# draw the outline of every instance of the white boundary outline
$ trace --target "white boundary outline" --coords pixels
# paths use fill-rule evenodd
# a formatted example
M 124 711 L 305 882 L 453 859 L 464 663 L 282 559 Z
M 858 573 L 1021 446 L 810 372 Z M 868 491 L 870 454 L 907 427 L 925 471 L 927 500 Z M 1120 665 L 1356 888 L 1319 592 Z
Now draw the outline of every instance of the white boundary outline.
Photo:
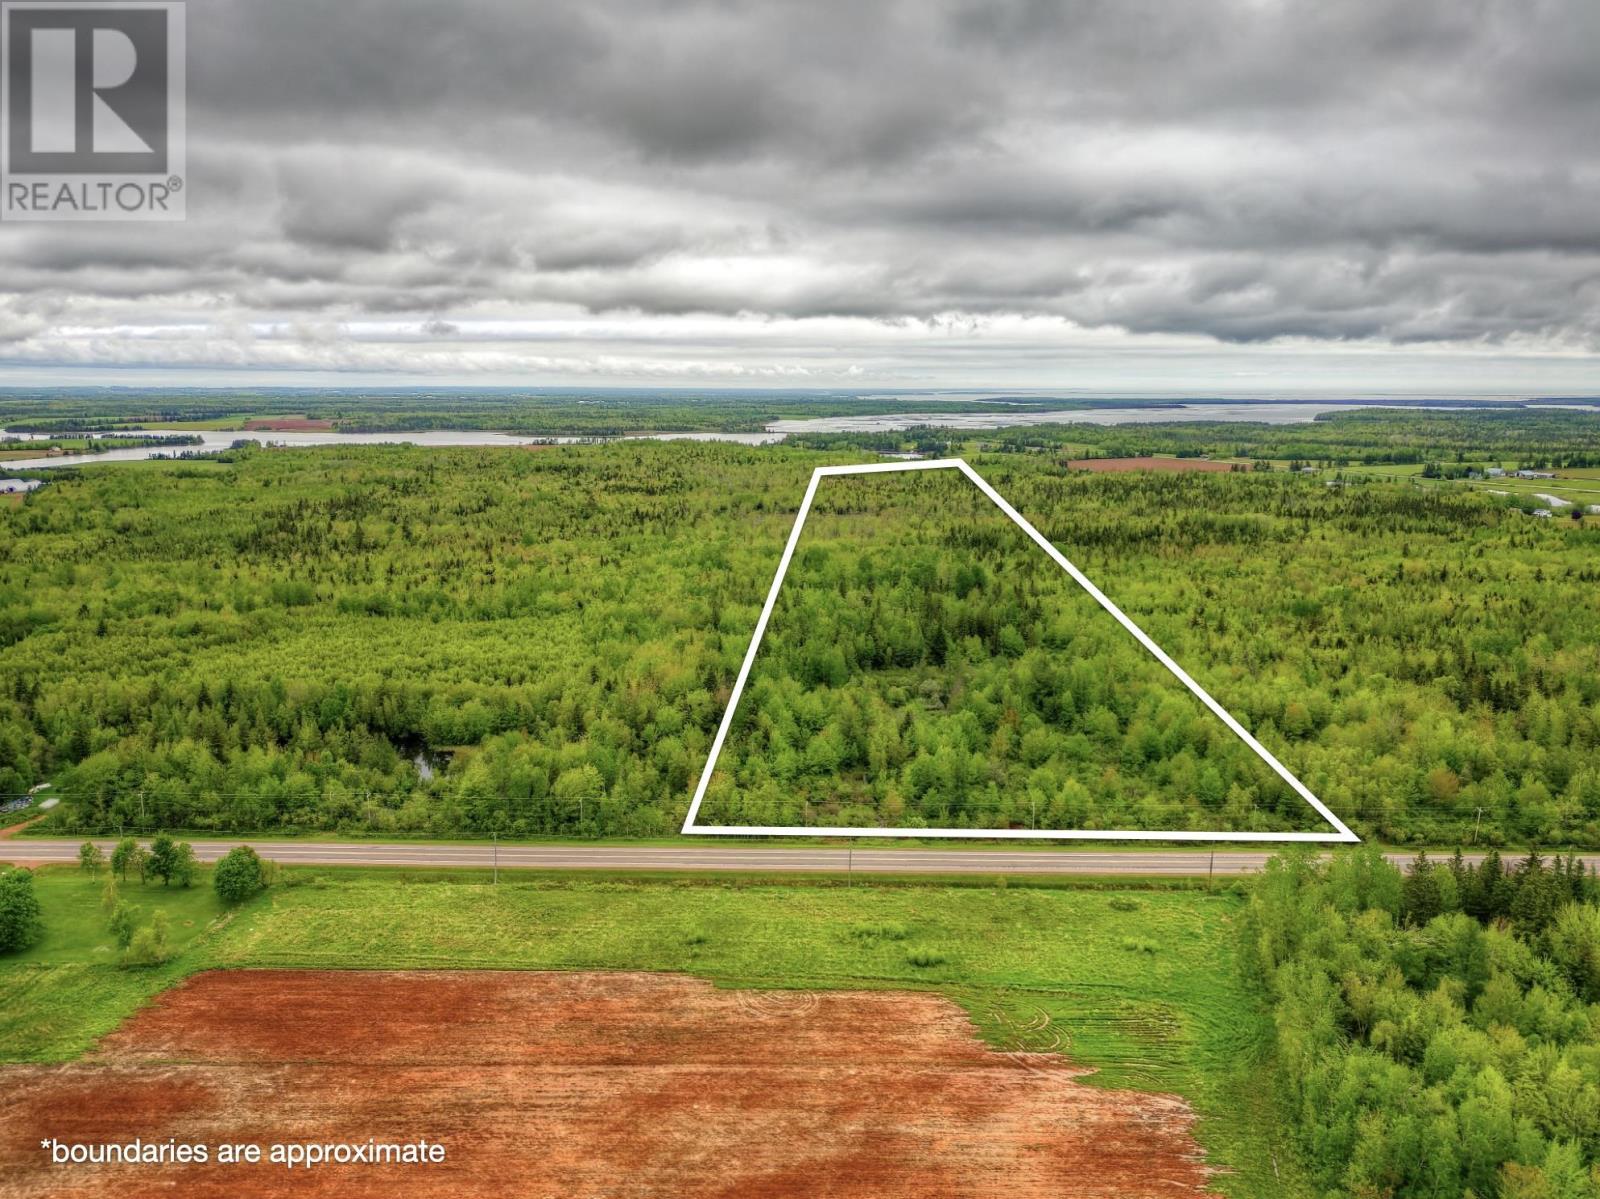
M 684 835 L 773 836 L 830 836 L 971 839 L 1198 841 L 1354 843 L 1361 839 L 1060 552 L 963 459 L 939 459 L 918 461 L 818 467 L 811 477 L 682 828 Z M 1337 831 L 1332 833 L 1306 832 L 982 829 L 927 829 L 865 827 L 697 826 L 696 819 L 821 479 L 833 476 L 952 468 L 960 471 L 1036 543 L 1325 820 Z

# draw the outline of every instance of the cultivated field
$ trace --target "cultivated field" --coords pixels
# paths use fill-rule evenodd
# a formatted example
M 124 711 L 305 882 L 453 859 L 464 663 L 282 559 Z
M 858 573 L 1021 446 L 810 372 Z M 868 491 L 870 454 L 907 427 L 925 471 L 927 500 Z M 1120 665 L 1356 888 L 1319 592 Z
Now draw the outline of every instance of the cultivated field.
M 1203 1190 L 1208 1182 L 1187 1104 L 1175 1096 L 1087 1087 L 1067 1059 L 1055 1054 L 998 1052 L 983 1045 L 962 1009 L 937 996 L 902 992 L 730 991 L 680 976 L 616 973 L 226 971 L 202 974 L 163 996 L 77 1066 L 12 1070 L 0 1104 L 0 1195 L 30 1197 L 152 1193 L 176 1176 L 189 1196 L 367 1195 L 478 1196 L 817 1195 L 931 1199 L 938 1196 L 1180 1196 Z M 204 1143 L 430 1139 L 448 1147 L 443 1165 L 324 1166 L 290 1173 L 281 1166 L 49 1167 L 36 1147 L 43 1136 L 86 1143 L 127 1139 L 134 1126 L 143 1138 Z
M 309 431 L 330 430 L 334 427 L 332 420 L 300 417 L 253 418 L 244 422 L 244 428 L 249 431 Z
M 1122 473 L 1132 471 L 1209 472 L 1229 472 L 1237 469 L 1234 463 L 1205 459 L 1150 456 L 1141 457 L 1095 458 L 1072 460 L 1066 464 L 1069 469 L 1105 473 Z

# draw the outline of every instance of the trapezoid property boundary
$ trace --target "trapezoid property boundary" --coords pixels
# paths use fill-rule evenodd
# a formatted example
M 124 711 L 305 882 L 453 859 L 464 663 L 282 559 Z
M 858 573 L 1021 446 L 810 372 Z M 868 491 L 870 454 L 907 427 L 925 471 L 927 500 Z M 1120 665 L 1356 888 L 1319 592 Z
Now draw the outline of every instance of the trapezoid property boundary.
M 814 469 L 680 832 L 686 835 L 934 838 L 986 840 L 1145 840 L 1150 841 L 1355 843 L 1359 837 L 1023 516 L 962 458 L 820 467 Z M 1240 739 L 1303 800 L 1332 826 L 1333 832 L 1301 832 L 1114 830 L 950 829 L 816 826 L 699 825 L 698 815 L 821 480 L 825 477 L 955 468 L 967 478 Z

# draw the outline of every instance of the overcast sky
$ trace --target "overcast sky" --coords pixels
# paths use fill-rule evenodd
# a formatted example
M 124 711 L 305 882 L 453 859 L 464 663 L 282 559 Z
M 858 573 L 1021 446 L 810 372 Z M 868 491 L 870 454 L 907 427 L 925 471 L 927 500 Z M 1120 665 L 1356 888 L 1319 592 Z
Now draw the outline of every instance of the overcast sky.
M 183 224 L 0 224 L 0 382 L 471 382 L 553 385 L 1024 387 L 1147 392 L 1397 391 L 1600 392 L 1600 5 L 1591 0 L 1170 0 L 819 2 L 320 0 L 189 0 L 189 220 Z

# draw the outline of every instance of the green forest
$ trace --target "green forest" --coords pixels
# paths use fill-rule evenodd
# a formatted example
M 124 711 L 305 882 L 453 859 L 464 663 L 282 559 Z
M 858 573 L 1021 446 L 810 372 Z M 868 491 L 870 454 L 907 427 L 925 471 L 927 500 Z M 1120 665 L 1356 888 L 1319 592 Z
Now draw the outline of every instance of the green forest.
M 1529 468 L 1563 467 L 1578 468 L 1600 465 L 1600 419 L 1590 407 L 1557 406 L 1524 407 L 1501 404 L 1492 409 L 1466 407 L 1458 411 L 1376 408 L 1322 413 L 1310 422 L 1280 424 L 1245 421 L 1182 421 L 1176 412 L 1173 422 L 1103 426 L 1080 424 L 1039 425 L 985 432 L 984 443 L 996 452 L 1081 452 L 1094 457 L 1126 457 L 1163 454 L 1304 462 L 1333 467 L 1436 463 L 1496 463 Z M 933 427 L 898 433 L 807 433 L 791 438 L 789 443 L 820 449 L 852 447 L 891 450 L 913 448 L 939 453 L 949 444 L 949 433 Z
M 945 469 L 824 478 L 807 520 L 699 819 L 709 824 L 996 828 L 1330 830 L 1323 820 L 964 475 Z
M 108 464 L 50 472 L 48 484 L 0 512 L 0 793 L 51 781 L 65 801 L 46 829 L 329 830 L 379 835 L 660 836 L 679 827 L 812 468 L 873 458 L 861 449 L 638 443 L 498 450 L 385 446 L 233 451 L 210 460 Z M 1061 452 L 1033 452 L 989 436 L 957 450 L 1355 830 L 1396 843 L 1600 846 L 1600 622 L 1594 618 L 1600 530 L 1591 522 L 1537 521 L 1479 492 L 1271 472 L 1095 475 L 1067 471 Z M 880 581 L 854 575 L 855 548 L 813 564 L 847 599 L 882 581 L 914 601 L 911 621 L 864 627 L 859 604 L 838 604 L 839 654 L 877 671 L 845 685 L 862 718 L 841 743 L 799 693 L 784 698 L 797 725 L 783 736 L 803 769 L 785 802 L 890 807 L 870 784 L 876 727 L 907 823 L 920 816 L 1000 826 L 1106 820 L 1118 794 L 1132 805 L 1118 820 L 1207 824 L 1305 815 L 1232 773 L 1225 746 L 1152 696 L 1129 708 L 1115 677 L 1077 677 L 1046 595 L 1064 581 L 1030 553 L 1015 564 L 976 535 L 948 561 L 930 562 L 942 514 L 900 507 L 872 523 L 873 545 L 897 545 Z M 1466 453 L 1515 459 L 1476 413 L 1462 413 Z M 1015 612 L 997 626 L 973 596 L 994 592 Z M 852 762 L 830 799 L 815 767 Z M 909 702 L 891 722 L 864 701 L 891 706 L 900 687 Z M 1435 414 L 1389 414 L 1387 436 Z M 1073 430 L 1120 447 L 1128 429 Z M 827 655 L 810 682 L 833 683 L 837 664 Z M 1597 423 L 1592 416 L 1548 412 L 1535 419 Z M 960 674 L 936 670 L 939 639 Z
M 54 451 L 75 455 L 104 453 L 111 450 L 145 447 L 185 446 L 199 444 L 201 440 L 198 436 L 185 436 L 180 434 L 156 435 L 98 433 L 91 435 L 24 438 L 0 434 L 0 460 L 24 457 L 39 457 Z
M 1600 888 L 1574 861 L 1531 856 L 1507 866 L 1493 853 L 1478 867 L 1420 857 L 1403 876 L 1374 849 L 1361 848 L 1320 863 L 1300 854 L 1275 859 L 1252 889 L 1242 928 L 1241 967 L 1269 996 L 1276 1030 L 1277 1067 L 1285 1114 L 1306 1168 L 1322 1194 L 1400 1199 L 1596 1199 L 1600 1188 Z

